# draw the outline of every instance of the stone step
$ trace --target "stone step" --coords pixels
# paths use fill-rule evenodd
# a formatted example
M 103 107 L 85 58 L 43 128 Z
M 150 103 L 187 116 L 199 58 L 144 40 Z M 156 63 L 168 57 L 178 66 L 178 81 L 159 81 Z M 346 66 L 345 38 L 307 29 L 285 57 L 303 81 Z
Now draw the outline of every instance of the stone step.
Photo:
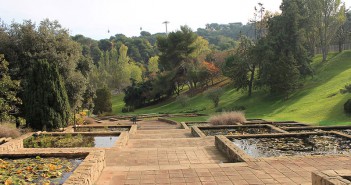
M 126 148 L 162 148 L 183 147 L 195 147 L 210 146 L 214 146 L 214 137 L 208 137 L 204 138 L 173 138 L 153 139 L 130 139 L 127 144 Z
M 191 147 L 183 148 L 161 149 L 157 148 L 145 150 L 135 149 L 129 149 L 109 150 L 106 153 L 106 165 L 109 166 L 152 166 L 175 165 L 179 165 L 202 164 L 219 164 L 227 162 L 227 158 L 223 155 L 213 146 L 208 146 L 206 147 Z

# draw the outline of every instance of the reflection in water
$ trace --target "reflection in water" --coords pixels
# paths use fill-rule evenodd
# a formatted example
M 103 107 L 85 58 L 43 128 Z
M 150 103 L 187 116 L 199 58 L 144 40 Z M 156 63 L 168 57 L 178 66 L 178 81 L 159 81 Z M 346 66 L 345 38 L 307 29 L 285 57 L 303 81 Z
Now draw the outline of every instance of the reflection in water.
M 118 136 L 94 136 L 94 146 L 97 147 L 112 147 L 114 145 L 118 138 Z
M 233 143 L 237 146 L 243 150 L 248 154 L 253 157 L 274 157 L 281 156 L 304 155 L 309 155 L 332 154 L 338 154 L 351 153 L 351 140 L 346 138 L 330 134 L 331 135 L 309 135 L 302 137 L 290 137 L 268 138 L 253 138 L 237 139 L 233 139 Z

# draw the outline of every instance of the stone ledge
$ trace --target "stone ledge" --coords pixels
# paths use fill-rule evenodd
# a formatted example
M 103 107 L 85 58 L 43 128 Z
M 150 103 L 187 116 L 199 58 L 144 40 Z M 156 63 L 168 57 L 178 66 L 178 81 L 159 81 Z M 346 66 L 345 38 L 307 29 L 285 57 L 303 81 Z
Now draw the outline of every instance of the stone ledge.
M 136 134 L 137 132 L 137 125 L 132 125 L 129 131 L 129 134 Z
M 186 123 L 184 122 L 180 122 L 181 128 L 184 129 L 190 129 Z
M 171 124 L 180 126 L 180 123 L 176 122 L 178 121 L 169 120 L 171 119 L 162 118 L 158 118 L 158 121 L 165 122 Z
M 1 145 L 0 146 L 0 152 L 7 152 L 16 151 L 23 148 L 23 139 L 24 139 L 32 135 L 34 133 L 28 133 L 26 134 L 21 136 L 15 139 L 10 140 L 7 142 Z
M 195 137 L 206 137 L 206 136 L 197 126 L 193 126 L 192 128 L 191 126 L 191 134 Z
M 312 172 L 312 185 L 350 185 L 351 183 L 351 181 L 343 177 L 351 177 L 351 170 L 327 170 L 325 171 Z
M 215 144 L 216 148 L 220 151 L 227 157 L 230 162 L 252 162 L 257 161 L 256 159 L 250 156 L 236 146 L 228 139 L 224 136 L 220 135 L 216 136 L 215 137 Z
M 93 151 L 89 153 L 89 154 L 84 160 L 77 168 L 69 178 L 65 181 L 64 185 L 71 185 L 75 184 L 84 185 L 93 185 L 98 179 L 102 171 L 106 165 L 105 160 L 105 151 L 103 150 L 99 150 L 97 151 Z

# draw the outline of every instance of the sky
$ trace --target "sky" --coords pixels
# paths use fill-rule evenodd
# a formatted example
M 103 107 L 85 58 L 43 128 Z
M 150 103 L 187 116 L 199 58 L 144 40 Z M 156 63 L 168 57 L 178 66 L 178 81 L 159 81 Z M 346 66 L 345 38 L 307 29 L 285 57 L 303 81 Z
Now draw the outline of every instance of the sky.
M 46 18 L 53 20 L 58 20 L 63 27 L 69 29 L 71 35 L 81 34 L 94 39 L 104 39 L 116 34 L 121 33 L 127 36 L 139 36 L 141 30 L 153 33 L 165 32 L 165 26 L 162 22 L 169 21 L 168 27 L 168 31 L 174 31 L 179 29 L 181 25 L 189 25 L 195 32 L 197 28 L 204 28 L 207 23 L 217 23 L 224 24 L 238 22 L 247 23 L 253 16 L 254 8 L 259 2 L 263 3 L 264 7 L 268 10 L 273 12 L 278 11 L 282 0 L 182 0 L 0 0 L 0 17 L 7 25 L 14 21 L 20 23 L 24 20 L 31 20 L 38 23 Z M 347 5 L 351 5 L 351 0 L 345 0 Z

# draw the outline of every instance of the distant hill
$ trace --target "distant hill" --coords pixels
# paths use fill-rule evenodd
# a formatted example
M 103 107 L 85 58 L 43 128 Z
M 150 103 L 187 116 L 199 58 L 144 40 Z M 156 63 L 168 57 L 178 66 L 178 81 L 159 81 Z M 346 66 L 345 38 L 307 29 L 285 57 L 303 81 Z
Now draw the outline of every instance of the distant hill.
M 303 122 L 323 125 L 342 124 L 351 124 L 351 116 L 346 115 L 343 111 L 343 105 L 351 96 L 351 94 L 340 94 L 340 90 L 348 83 L 351 83 L 351 51 L 345 51 L 341 53 L 335 53 L 329 54 L 327 62 L 321 62 L 321 56 L 316 56 L 313 60 L 312 66 L 313 66 L 315 73 L 313 77 L 309 77 L 305 80 L 304 85 L 293 94 L 287 101 L 280 98 L 274 97 L 264 90 L 256 90 L 251 98 L 247 97 L 246 92 L 239 92 L 232 88 L 230 84 L 225 86 L 225 92 L 219 103 L 220 109 L 226 110 L 238 107 L 246 107 L 245 111 L 248 118 L 261 118 L 269 120 L 293 120 Z M 215 114 L 216 110 L 210 100 L 209 100 L 201 93 L 189 99 L 189 106 L 183 107 L 176 101 L 171 101 L 148 107 L 136 110 L 133 114 L 150 113 L 173 113 L 197 111 L 201 113 Z M 115 113 L 119 113 L 123 105 L 122 101 L 123 97 L 120 95 L 114 97 L 113 107 Z M 201 119 L 207 119 L 202 117 Z

